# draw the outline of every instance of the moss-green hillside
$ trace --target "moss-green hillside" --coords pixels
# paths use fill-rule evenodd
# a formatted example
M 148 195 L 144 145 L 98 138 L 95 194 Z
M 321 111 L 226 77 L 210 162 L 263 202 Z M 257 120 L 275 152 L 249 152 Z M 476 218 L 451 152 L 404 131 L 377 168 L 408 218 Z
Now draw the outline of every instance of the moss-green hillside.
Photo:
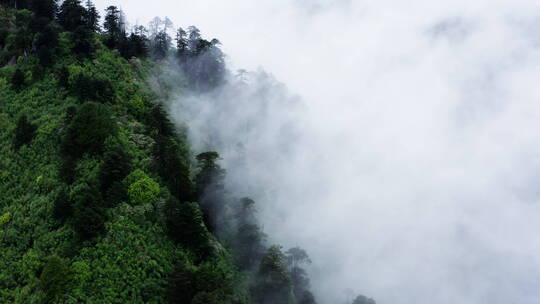
M 239 303 L 306 304 L 315 303 L 306 273 L 300 266 L 310 260 L 305 252 L 297 247 L 283 253 L 281 246 L 269 246 L 255 216 L 254 201 L 248 198 L 234 199 L 224 189 L 225 172 L 218 164 L 219 154 L 212 151 L 193 156 L 184 132 L 173 125 L 163 106 L 170 95 L 187 90 L 193 93 L 211 90 L 224 82 L 227 71 L 217 40 L 205 41 L 195 27 L 177 30 L 176 47 L 172 47 L 166 28 L 149 33 L 140 26 L 128 32 L 122 24 L 121 12 L 115 7 L 107 8 L 102 29 L 98 13 L 89 0 L 84 7 L 79 0 L 2 0 L 0 6 L 0 303 Z

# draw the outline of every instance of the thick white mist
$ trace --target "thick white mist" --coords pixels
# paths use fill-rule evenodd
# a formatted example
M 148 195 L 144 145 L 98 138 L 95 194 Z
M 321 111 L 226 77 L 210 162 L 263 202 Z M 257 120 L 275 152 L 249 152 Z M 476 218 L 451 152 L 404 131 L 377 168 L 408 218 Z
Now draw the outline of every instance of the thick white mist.
M 477 304 L 538 303 L 540 278 L 540 145 L 540 2 L 532 0 L 374 1 L 197 0 L 191 3 L 166 0 L 149 3 L 128 0 L 119 2 L 131 19 L 145 22 L 155 15 L 168 16 L 181 25 L 196 24 L 206 36 L 220 38 L 233 66 L 254 69 L 260 64 L 301 98 L 301 102 L 271 81 L 255 81 L 244 92 L 235 85 L 216 96 L 178 99 L 172 107 L 175 118 L 190 120 L 195 149 L 206 149 L 208 135 L 220 139 L 224 165 L 234 179 L 233 189 L 250 194 L 259 203 L 266 232 L 276 241 L 288 246 L 300 245 L 309 251 L 314 262 L 312 284 L 321 304 L 341 303 L 346 287 L 367 295 L 383 304 L 398 303 Z

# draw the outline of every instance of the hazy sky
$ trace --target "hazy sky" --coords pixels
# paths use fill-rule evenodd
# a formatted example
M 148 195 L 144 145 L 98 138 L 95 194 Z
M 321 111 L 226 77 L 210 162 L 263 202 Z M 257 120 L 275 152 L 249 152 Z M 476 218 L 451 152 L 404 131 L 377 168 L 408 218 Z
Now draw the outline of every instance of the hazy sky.
M 537 304 L 540 298 L 540 90 L 540 1 L 530 0 L 480 0 L 430 1 L 277 0 L 117 1 L 96 0 L 97 5 L 115 4 L 123 8 L 131 22 L 145 23 L 154 16 L 168 16 L 179 26 L 197 25 L 206 36 L 220 39 L 233 67 L 255 69 L 260 65 L 288 87 L 289 96 L 280 85 L 268 90 L 268 81 L 254 81 L 254 89 L 238 96 L 238 109 L 220 110 L 231 114 L 215 128 L 223 129 L 260 112 L 258 98 L 265 99 L 264 117 L 250 127 L 251 135 L 244 137 L 250 178 L 262 184 L 253 193 L 262 206 L 263 227 L 275 239 L 287 245 L 302 245 L 312 254 L 315 291 L 323 304 L 338 303 L 346 287 L 374 298 L 381 304 L 479 304 Z M 204 108 L 208 99 L 192 110 L 203 118 L 218 116 L 216 110 Z M 232 145 L 236 133 L 223 131 L 217 134 Z M 232 91 L 223 92 L 224 104 L 234 107 Z M 304 106 L 287 106 L 295 93 L 301 98 Z M 233 163 L 224 158 L 225 166 L 234 175 Z M 232 147 L 221 154 L 233 158 Z M 193 121 L 195 131 L 205 129 Z

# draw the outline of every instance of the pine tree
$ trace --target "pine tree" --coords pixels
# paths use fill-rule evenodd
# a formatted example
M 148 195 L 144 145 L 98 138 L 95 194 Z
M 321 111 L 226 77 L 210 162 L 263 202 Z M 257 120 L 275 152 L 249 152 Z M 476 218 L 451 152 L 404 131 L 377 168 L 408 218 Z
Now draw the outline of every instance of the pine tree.
M 106 10 L 105 20 L 104 24 L 105 40 L 105 45 L 112 49 L 118 47 L 119 41 L 122 34 L 123 33 L 121 21 L 121 13 L 119 9 L 115 6 L 109 6 Z
M 176 37 L 176 41 L 177 57 L 180 59 L 181 63 L 185 60 L 188 54 L 188 47 L 187 32 L 181 28 L 180 27 L 177 31 Z
M 50 21 L 54 19 L 58 9 L 57 1 L 55 0 L 31 0 L 29 4 L 30 9 L 34 12 L 34 17 L 37 18 L 44 18 L 49 20 Z
M 86 5 L 86 10 L 87 12 L 85 17 L 86 25 L 88 29 L 94 32 L 98 32 L 100 31 L 100 27 L 99 23 L 100 17 L 99 13 L 94 5 L 91 0 L 87 0 Z
M 206 152 L 198 155 L 197 154 L 198 166 L 199 171 L 196 177 L 196 184 L 198 199 L 204 214 L 205 223 L 211 232 L 216 232 L 222 223 L 223 219 L 223 212 L 225 205 L 225 193 L 224 186 L 225 170 L 220 167 L 217 163 L 220 155 L 216 152 Z
M 41 32 L 37 33 L 35 37 L 35 42 L 34 42 L 38 58 L 42 66 L 47 67 L 51 66 L 54 62 L 58 44 L 59 42 L 59 29 L 55 22 L 51 22 L 43 28 Z
M 201 212 L 195 203 L 184 202 L 180 203 L 176 199 L 171 197 L 167 201 L 165 209 L 167 227 L 170 237 L 177 242 L 191 249 L 198 254 L 198 259 L 204 260 L 212 254 L 212 248 L 209 242 L 210 238 L 208 231 L 203 224 L 203 220 Z
M 291 279 L 286 266 L 286 258 L 280 246 L 271 246 L 262 259 L 256 276 L 256 284 L 252 290 L 254 298 L 257 303 L 288 304 L 294 303 L 292 292 Z
M 58 22 L 65 30 L 70 31 L 75 31 L 78 27 L 86 25 L 86 20 L 87 12 L 85 8 L 81 4 L 81 0 L 65 0 L 60 7 L 58 15 Z
M 165 30 L 161 30 L 154 38 L 153 43 L 153 51 L 154 59 L 158 60 L 162 60 L 166 58 L 168 54 L 169 50 L 171 46 L 171 37 L 167 34 Z
M 147 57 L 149 52 L 148 47 L 148 39 L 146 33 L 147 32 L 144 26 L 136 26 L 133 32 L 130 34 L 129 39 L 130 57 L 140 57 L 142 58 Z

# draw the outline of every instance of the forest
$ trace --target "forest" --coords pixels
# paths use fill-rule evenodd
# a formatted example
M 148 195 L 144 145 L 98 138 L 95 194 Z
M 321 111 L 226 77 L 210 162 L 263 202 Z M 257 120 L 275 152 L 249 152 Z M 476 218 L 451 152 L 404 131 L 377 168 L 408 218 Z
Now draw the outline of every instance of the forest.
M 124 12 L 112 5 L 101 13 L 91 1 L 69 0 L 0 0 L 0 194 L 0 303 L 201 303 L 317 304 L 307 271 L 312 261 L 306 251 L 299 247 L 287 248 L 272 243 L 257 218 L 257 203 L 249 197 L 235 197 L 226 191 L 227 172 L 221 167 L 219 150 L 193 154 L 185 129 L 174 124 L 168 112 L 167 101 L 174 92 L 199 93 L 212 91 L 224 84 L 230 74 L 218 39 L 205 39 L 197 27 L 174 28 L 170 19 L 157 17 L 146 27 L 141 25 L 129 26 Z M 346 304 L 375 304 L 374 300 L 359 294 Z

